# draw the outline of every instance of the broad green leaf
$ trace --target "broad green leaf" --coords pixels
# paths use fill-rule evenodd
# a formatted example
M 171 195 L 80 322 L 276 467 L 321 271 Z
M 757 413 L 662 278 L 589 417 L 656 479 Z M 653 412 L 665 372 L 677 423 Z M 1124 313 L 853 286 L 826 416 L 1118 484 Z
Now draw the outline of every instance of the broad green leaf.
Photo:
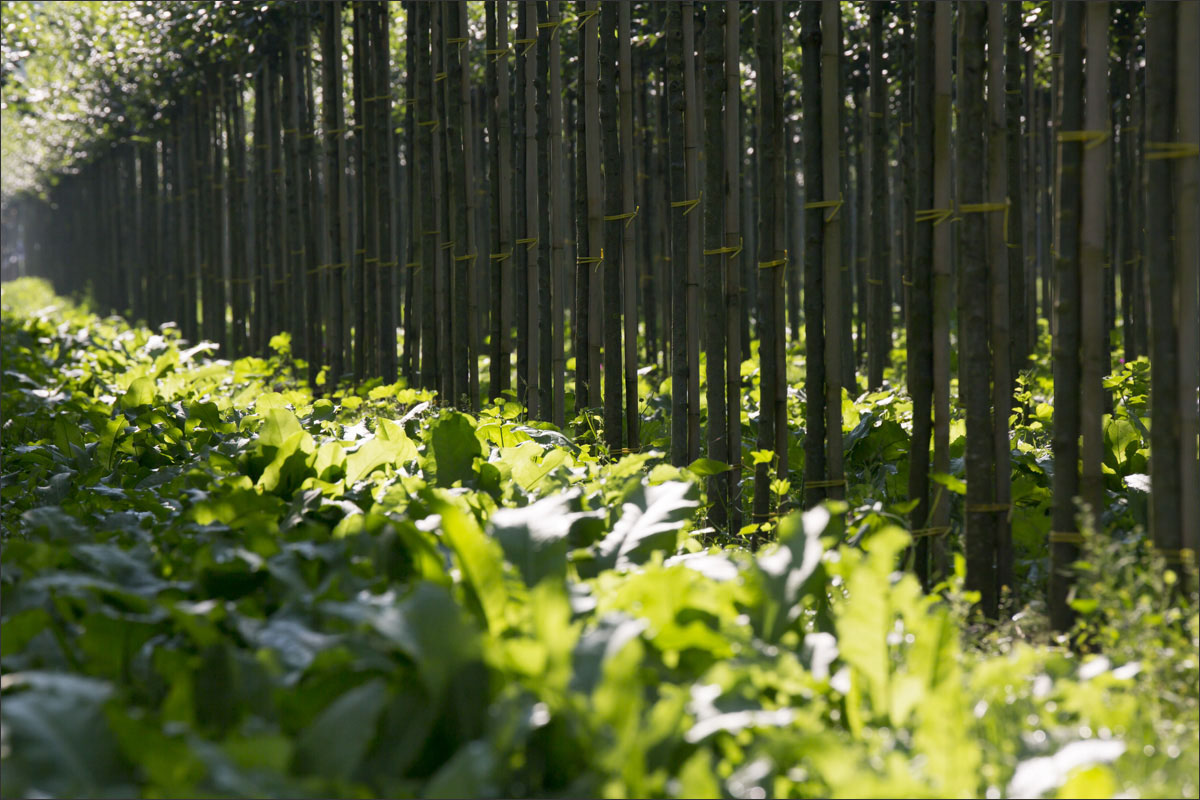
M 412 659 L 423 682 L 433 696 L 440 696 L 461 665 L 478 654 L 478 633 L 465 617 L 447 588 L 430 582 L 422 582 L 397 604 L 365 610 L 373 628 Z
M 504 584 L 503 563 L 503 551 L 498 543 L 483 533 L 473 519 L 451 504 L 440 501 L 434 506 L 441 516 L 443 536 L 457 555 L 465 581 L 473 590 L 479 601 L 488 629 L 496 634 L 504 628 L 505 607 L 508 602 L 508 593 Z
M 70 797 L 98 796 L 112 791 L 118 784 L 120 773 L 116 744 L 105 723 L 103 707 L 114 689 L 106 682 L 66 673 L 22 672 L 4 675 L 5 686 L 19 691 L 6 691 L 0 710 L 6 748 L 11 748 L 4 758 L 3 781 L 5 795 L 35 793 L 43 795 Z
M 273 458 L 263 472 L 256 485 L 264 491 L 272 492 L 286 498 L 291 496 L 305 479 L 312 474 L 312 464 L 315 458 L 313 438 L 302 429 L 293 433 L 280 445 Z
M 436 466 L 437 486 L 448 487 L 459 481 L 467 484 L 474 474 L 472 466 L 474 459 L 482 453 L 480 443 L 476 437 L 474 427 L 466 415 L 456 412 L 449 412 L 442 415 L 432 426 L 431 443 Z
M 579 518 L 579 491 L 550 496 L 521 509 L 498 509 L 489 520 L 489 533 L 503 547 L 505 558 L 517 568 L 526 584 L 531 587 L 537 584 L 546 576 L 552 575 L 561 580 L 566 578 L 568 539 L 572 525 Z
M 965 496 L 966 492 L 966 482 L 952 475 L 944 473 L 931 473 L 930 478 L 935 482 L 945 487 L 954 493 Z
M 682 482 L 671 482 L 651 486 L 639 485 L 623 505 L 622 514 L 610 534 L 596 545 L 597 565 L 602 569 L 625 569 L 645 562 L 655 550 L 674 551 L 678 531 L 690 520 L 692 511 L 698 504 L 695 498 L 696 490 L 694 484 Z
M 281 407 L 273 406 L 267 412 L 264 423 L 259 433 L 258 441 L 261 446 L 281 447 L 287 439 L 296 433 L 303 430 L 296 416 L 290 411 Z
M 121 400 L 123 408 L 131 410 L 153 404 L 155 400 L 156 390 L 154 381 L 146 377 L 139 377 L 132 382 Z
M 377 435 L 361 444 L 356 452 L 347 455 L 345 462 L 345 478 L 347 486 L 351 486 L 377 468 L 387 464 L 398 465 L 415 459 L 418 455 L 416 447 L 397 425 L 388 434 L 382 424 L 387 421 L 381 421 L 381 428 Z
M 826 507 L 818 506 L 802 514 L 792 513 L 779 522 L 779 545 L 759 555 L 755 562 L 761 577 L 764 595 L 752 616 L 758 634 L 769 642 L 778 641 L 785 631 L 798 619 L 804 608 L 800 604 L 805 595 L 823 591 L 824 573 L 821 569 L 821 560 L 824 550 L 820 540 L 832 517 Z
M 306 729 L 300 733 L 296 743 L 295 763 L 301 770 L 329 778 L 346 780 L 353 774 L 362 760 L 375 733 L 376 724 L 388 697 L 388 687 L 382 679 L 376 678 L 346 692 L 326 707 Z

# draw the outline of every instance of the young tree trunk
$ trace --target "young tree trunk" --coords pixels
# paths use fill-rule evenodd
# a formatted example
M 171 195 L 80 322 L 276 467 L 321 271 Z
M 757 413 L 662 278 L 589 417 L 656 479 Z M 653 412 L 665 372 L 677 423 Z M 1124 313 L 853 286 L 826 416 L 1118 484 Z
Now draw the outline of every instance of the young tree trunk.
M 723 246 L 724 187 L 723 182 L 723 134 L 719 116 L 721 112 L 724 93 L 723 71 L 724 7 L 716 3 L 707 5 L 703 37 L 705 101 L 706 107 L 704 185 L 706 198 L 703 204 L 705 236 L 703 287 L 704 346 L 706 358 L 707 456 L 721 462 L 729 462 L 725 364 L 726 309 L 724 301 Z M 723 473 L 709 478 L 707 488 L 710 503 L 709 522 L 717 530 L 725 529 L 727 524 L 728 479 Z
M 551 196 L 560 199 L 550 204 L 553 244 L 551 263 L 551 294 L 553 299 L 551 353 L 552 390 L 550 420 L 561 428 L 565 423 L 565 385 L 566 363 L 564 329 L 566 312 L 567 272 L 567 236 L 572 208 L 568 200 L 572 195 L 567 191 L 566 168 L 563 140 L 563 83 L 561 73 L 561 40 L 557 32 L 562 22 L 559 0 L 552 0 L 549 4 L 549 29 L 547 34 L 549 51 L 549 96 Z M 636 347 L 636 332 L 633 341 Z
M 1012 405 L 1011 352 L 1009 269 L 1009 226 L 1011 222 L 1009 199 L 1006 131 L 1008 119 L 1005 72 L 1005 29 L 1003 1 L 989 0 L 987 7 L 988 60 L 987 71 L 989 128 L 987 142 L 987 188 L 990 210 L 987 214 L 987 266 L 990 294 L 990 338 L 992 358 L 991 397 L 994 464 L 994 504 L 992 509 L 995 549 L 995 579 L 998 599 L 1005 587 L 1014 590 L 1012 575 L 1012 544 L 1008 508 L 1011 498 L 1011 466 L 1009 420 Z
M 725 0 L 725 105 L 723 121 L 724 129 L 724 198 L 726 330 L 726 392 L 729 458 L 732 467 L 729 473 L 729 531 L 735 532 L 741 529 L 741 479 L 742 473 L 741 416 L 742 410 L 741 377 L 742 348 L 740 322 L 742 305 L 740 272 L 743 247 L 740 222 L 740 164 L 742 151 L 739 124 L 741 111 L 740 42 L 740 10 L 738 0 Z
M 915 200 L 914 207 L 922 217 L 914 230 L 910 278 L 911 284 L 907 307 L 907 366 L 908 388 L 913 404 L 913 422 L 908 485 L 909 499 L 918 501 L 910 516 L 913 530 L 922 532 L 915 547 L 915 566 L 917 575 L 926 589 L 930 588 L 930 542 L 937 531 L 930 528 L 929 483 L 929 464 L 934 374 L 932 273 L 934 220 L 921 212 L 936 207 L 934 187 L 934 150 L 935 128 L 934 101 L 934 26 L 935 8 L 933 4 L 922 4 L 916 7 L 916 32 L 914 56 L 914 110 L 913 117 L 916 164 Z
M 883 49 L 884 5 L 876 3 L 869 6 L 870 49 L 870 103 L 869 134 L 872 167 L 867 178 L 870 188 L 870 257 L 867 270 L 868 328 L 868 388 L 875 391 L 882 387 L 884 369 L 890 359 L 892 318 L 891 286 L 889 265 L 891 258 L 891 228 L 889 211 L 886 114 L 887 106 L 887 87 L 883 72 Z
M 987 8 L 976 2 L 959 7 L 957 152 L 959 159 L 957 194 L 961 218 L 958 222 L 960 355 L 961 363 L 960 392 L 966 412 L 966 587 L 980 593 L 980 608 L 989 619 L 996 618 L 998 610 L 998 588 L 996 582 L 996 515 L 990 506 L 994 504 L 995 443 L 989 389 L 992 361 L 988 345 L 988 304 L 975 287 L 988 286 L 987 229 L 985 215 L 971 212 L 973 204 L 980 204 L 984 194 L 984 130 L 986 115 L 983 101 L 984 79 L 984 38 Z
M 670 333 L 671 415 L 671 462 L 679 467 L 688 463 L 688 430 L 687 409 L 688 405 L 687 316 L 687 234 L 688 220 L 685 214 L 688 199 L 684 160 L 686 135 L 684 120 L 685 111 L 683 22 L 681 4 L 674 0 L 668 4 L 666 33 L 667 37 L 666 90 L 669 106 L 667 125 L 670 179 L 671 223 L 670 275 L 671 313 Z
M 825 197 L 822 169 L 822 81 L 820 56 L 822 49 L 821 6 L 815 2 L 801 5 L 801 16 L 803 129 L 802 134 L 805 208 L 804 287 L 806 427 L 805 446 L 805 505 L 810 508 L 826 498 L 825 410 L 827 369 L 825 357 L 823 262 L 826 242 L 824 218 L 827 212 L 823 208 L 810 206 Z
M 639 445 L 639 405 L 637 349 L 638 321 L 637 306 L 638 273 L 635 246 L 636 218 L 631 217 L 622 224 L 621 251 L 624 336 L 625 422 L 628 446 L 635 451 Z M 634 143 L 632 59 L 630 5 L 629 0 L 621 0 L 619 7 L 619 101 L 621 161 L 621 214 L 633 213 L 636 209 L 635 186 L 636 161 Z
M 776 166 L 782 163 L 783 150 L 782 101 L 775 78 L 780 69 L 779 36 L 774 3 L 761 3 L 756 7 L 757 95 L 757 141 L 755 145 L 759 178 L 758 293 L 758 321 L 760 374 L 760 396 L 757 446 L 761 450 L 776 449 L 776 425 L 786 425 L 786 412 L 782 419 L 778 418 L 777 391 L 783 378 L 779 372 L 779 355 L 783 346 L 782 321 L 777 318 L 777 301 L 785 260 L 783 243 L 778 241 L 782 212 L 782 175 Z M 772 471 L 768 463 L 758 463 L 755 467 L 754 511 L 756 522 L 761 524 L 767 520 L 770 511 Z M 776 457 L 782 461 L 786 456 L 786 449 L 781 453 L 776 450 Z
M 602 132 L 604 181 L 604 223 L 603 236 L 604 260 L 602 264 L 604 308 L 603 314 L 604 370 L 604 428 L 606 444 L 613 453 L 623 447 L 622 336 L 621 269 L 622 265 L 621 230 L 622 221 L 620 170 L 621 155 L 618 134 L 618 111 L 613 80 L 600 80 L 599 85 L 600 119 Z M 619 10 L 618 3 L 601 3 L 600 20 L 600 61 L 609 66 L 618 63 L 617 29 Z
M 328 381 L 329 388 L 335 388 L 345 370 L 345 345 L 342 337 L 344 322 L 344 278 L 349 260 L 347 230 L 344 217 L 346 199 L 344 176 L 345 154 L 343 80 L 341 55 L 342 51 L 342 16 L 340 0 L 322 5 L 323 107 L 324 117 L 326 162 L 324 191 L 326 207 L 327 237 L 331 278 L 329 329 L 331 340 L 331 363 Z
M 431 129 L 431 202 L 434 212 L 434 223 L 429 233 L 435 300 L 434 313 L 437 353 L 436 373 L 439 402 L 444 405 L 453 405 L 456 400 L 453 390 L 453 357 L 451 331 L 453 301 L 451 293 L 450 276 L 452 265 L 449 249 L 445 246 L 450 228 L 448 197 L 445 174 L 445 165 L 452 155 L 446 151 L 444 128 L 450 123 L 439 81 L 445 80 L 443 56 L 446 6 L 442 4 L 430 4 L 430 69 L 428 76 L 430 89 Z
M 1197 394 L 1200 388 L 1200 269 L 1195 268 L 1200 262 L 1200 160 L 1193 154 L 1193 158 L 1176 161 L 1176 206 L 1180 211 L 1176 232 L 1176 256 L 1179 305 L 1179 364 L 1181 468 L 1181 528 L 1184 533 L 1182 546 L 1191 549 L 1194 554 L 1200 550 L 1200 453 L 1197 445 L 1200 438 L 1200 405 Z M 1200 28 L 1200 4 L 1181 4 L 1178 9 L 1178 30 L 1176 105 L 1178 141 L 1200 143 L 1200 53 L 1188 36 Z M 1193 586 L 1196 579 L 1193 561 Z
M 602 302 L 603 298 L 604 254 L 604 188 L 602 172 L 599 79 L 599 53 L 600 5 L 598 0 L 588 0 L 586 13 L 591 15 L 583 25 L 584 120 L 587 210 L 587 243 L 589 251 L 586 257 L 588 302 L 587 318 L 588 322 L 587 384 L 589 388 L 589 407 L 600 406 L 602 398 L 601 374 L 602 344 L 604 325 Z
M 537 322 L 538 366 L 537 380 L 538 390 L 538 419 L 549 419 L 552 411 L 552 335 L 551 262 L 550 257 L 554 236 L 551 224 L 553 212 L 551 199 L 548 115 L 547 69 L 549 61 L 549 33 L 542 37 L 541 32 L 547 17 L 547 4 L 541 0 L 534 5 L 536 26 L 533 34 L 536 38 L 534 69 L 535 104 L 537 153 L 537 195 L 547 200 L 540 202 L 537 223 L 537 297 L 538 318 Z
M 1022 7 L 1016 4 L 1005 4 L 1005 89 L 1007 100 L 1005 108 L 1005 142 L 1007 197 L 1009 202 L 1007 241 L 1007 256 L 1009 283 L 1009 311 L 1011 342 L 1009 365 L 1010 377 L 1014 379 L 1026 365 L 1032 348 L 1026 316 L 1027 288 L 1025 279 L 1026 261 L 1024 212 L 1024 185 L 1021 154 L 1024 143 L 1021 121 L 1024 112 L 1022 101 L 1022 69 L 1023 57 L 1020 46 L 1022 19 Z
M 1055 282 L 1054 383 L 1055 391 L 1053 448 L 1055 463 L 1053 482 L 1054 505 L 1051 537 L 1051 565 L 1049 607 L 1052 625 L 1059 631 L 1068 631 L 1074 617 L 1068 603 L 1071 578 L 1068 571 L 1079 553 L 1074 500 L 1079 491 L 1080 369 L 1080 297 L 1079 290 L 1080 256 L 1079 228 L 1080 218 L 1080 169 L 1082 142 L 1065 135 L 1082 128 L 1082 68 L 1081 35 L 1083 7 L 1076 3 L 1060 2 L 1056 4 L 1056 26 L 1060 31 L 1062 65 L 1059 87 L 1057 256 L 1055 260 Z
M 953 295 L 952 282 L 951 226 L 947 221 L 952 214 L 951 133 L 951 112 L 953 9 L 949 4 L 935 4 L 934 30 L 933 165 L 933 206 L 931 223 L 933 227 L 932 294 L 932 338 L 934 437 L 933 470 L 948 475 L 950 468 L 950 313 Z M 947 552 L 940 534 L 949 531 L 950 500 L 942 489 L 935 497 L 931 511 L 932 555 L 933 560 L 931 582 L 936 583 L 947 571 Z
M 1107 328 L 1104 313 L 1104 285 L 1107 279 L 1106 254 L 1109 150 L 1107 143 L 1109 127 L 1108 108 L 1109 88 L 1108 84 L 1109 8 L 1106 1 L 1088 3 L 1085 18 L 1087 55 L 1085 128 L 1088 138 L 1083 154 L 1082 181 L 1080 285 L 1081 365 L 1080 427 L 1082 435 L 1082 459 L 1080 494 L 1098 523 L 1103 510 L 1104 484 L 1101 464 L 1104 450 L 1102 420 L 1105 392 L 1102 382 L 1110 370 Z
M 839 149 L 842 142 L 841 123 L 842 97 L 840 85 L 840 63 L 842 40 L 839 0 L 824 0 L 822 5 L 821 50 L 823 188 L 825 197 L 819 201 L 823 210 L 824 236 L 823 262 L 825 321 L 825 360 L 826 368 L 825 397 L 828 486 L 827 496 L 841 500 L 845 495 L 843 467 L 841 386 L 844 303 L 842 289 L 842 239 L 841 224 L 842 186 Z
M 702 214 L 695 212 L 701 200 L 701 176 L 699 161 L 702 123 L 696 79 L 696 53 L 694 3 L 686 0 L 681 7 L 683 42 L 684 122 L 684 149 L 685 193 L 688 204 L 683 212 L 686 220 L 686 284 L 687 400 L 687 462 L 692 462 L 700 456 L 700 370 L 699 363 L 700 341 L 700 278 L 702 255 L 701 224 Z
M 576 26 L 579 33 L 575 74 L 577 99 L 574 108 L 575 135 L 573 139 L 575 154 L 575 199 L 576 213 L 575 236 L 575 284 L 574 311 L 572 320 L 575 361 L 575 390 L 574 403 L 575 413 L 579 414 L 592 403 L 589 366 L 591 330 L 590 307 L 590 276 L 596 267 L 589 261 L 590 251 L 588 224 L 588 161 L 586 154 L 585 80 L 588 69 L 586 63 L 586 42 L 589 36 L 594 40 L 596 34 L 594 16 L 589 18 L 585 0 L 576 3 L 576 16 L 581 22 Z
M 393 301 L 397 259 L 393 246 L 393 191 L 395 152 L 393 141 L 389 23 L 389 3 L 378 4 L 371 29 L 373 38 L 371 50 L 375 60 L 372 110 L 374 114 L 377 186 L 374 198 L 378 208 L 377 223 L 378 291 L 376 295 L 378 327 L 378 370 L 385 383 L 394 383 L 397 378 L 397 329 Z M 467 208 L 473 211 L 474 204 L 469 199 Z M 468 247 L 474 246 L 468 234 Z M 467 159 L 468 174 L 471 161 Z
M 1181 474 L 1180 356 L 1177 321 L 1175 261 L 1175 208 L 1182 208 L 1171 198 L 1175 168 L 1186 160 L 1173 157 L 1176 151 L 1170 143 L 1179 141 L 1175 133 L 1177 58 L 1178 4 L 1160 1 L 1147 3 L 1146 66 L 1146 163 L 1144 171 L 1147 293 L 1150 305 L 1149 334 L 1151 372 L 1151 473 L 1150 520 L 1154 546 L 1177 568 L 1183 543 L 1181 492 L 1195 490 L 1195 486 L 1185 488 L 1180 484 Z M 1194 263 L 1183 267 L 1195 271 Z
M 301 46 L 298 50 L 300 61 L 301 94 L 299 103 L 300 135 L 299 148 L 300 162 L 298 175 L 302 196 L 302 276 L 305 315 L 304 332 L 304 346 L 309 386 L 318 392 L 317 379 L 324 362 L 323 337 L 324 330 L 318 286 L 319 279 L 320 249 L 318 235 L 321 226 L 317 195 L 318 161 L 316 157 L 314 129 L 316 118 L 311 51 L 312 34 L 310 16 L 305 12 L 299 30 Z

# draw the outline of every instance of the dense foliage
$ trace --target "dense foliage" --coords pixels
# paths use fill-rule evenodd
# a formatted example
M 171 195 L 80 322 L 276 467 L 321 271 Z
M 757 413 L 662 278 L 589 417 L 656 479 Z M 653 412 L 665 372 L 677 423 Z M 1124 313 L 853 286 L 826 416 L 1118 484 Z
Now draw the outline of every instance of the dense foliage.
M 996 629 L 973 625 L 961 572 L 929 596 L 897 564 L 911 538 L 888 505 L 907 435 L 906 398 L 896 392 L 846 402 L 847 463 L 858 475 L 854 510 L 836 502 L 778 520 L 776 542 L 754 550 L 700 527 L 703 475 L 720 466 L 703 460 L 681 471 L 652 451 L 613 460 L 543 423 L 524 423 L 516 403 L 492 404 L 476 416 L 434 407 L 424 393 L 397 385 L 344 389 L 318 401 L 295 379 L 285 336 L 271 359 L 214 360 L 206 344 L 186 348 L 170 326 L 156 332 L 96 316 L 26 279 L 3 287 L 2 629 L 3 795 L 569 796 L 1197 796 L 1197 615 L 1170 570 L 1153 569 L 1136 507 L 1145 446 L 1138 413 L 1145 371 L 1135 363 L 1108 381 L 1115 398 L 1109 459 L 1116 536 L 1088 541 L 1074 649 L 1048 637 L 1036 604 Z M 1022 575 L 1037 583 L 1046 489 L 1046 411 L 1032 401 L 1033 414 L 1019 422 L 1014 499 L 1030 530 Z M 945 474 L 941 482 L 954 497 L 961 479 Z

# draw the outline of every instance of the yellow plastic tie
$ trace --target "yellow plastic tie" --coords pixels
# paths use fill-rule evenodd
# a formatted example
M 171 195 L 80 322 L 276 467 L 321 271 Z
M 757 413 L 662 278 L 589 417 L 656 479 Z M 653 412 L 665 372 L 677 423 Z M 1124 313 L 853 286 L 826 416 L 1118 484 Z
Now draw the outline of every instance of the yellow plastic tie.
M 952 529 L 948 526 L 937 526 L 933 527 L 913 529 L 910 533 L 914 539 L 919 538 L 933 537 L 943 535 Z
M 486 49 L 484 52 L 485 55 L 492 56 L 492 60 L 494 63 L 511 52 L 511 48 L 507 46 L 506 47 L 497 49 Z
M 948 219 L 953 213 L 952 209 L 946 208 L 930 208 L 916 211 L 915 217 L 915 221 L 919 223 L 932 221 L 935 227 Z
M 625 220 L 626 228 L 638 214 L 640 210 L 640 204 L 631 212 L 627 212 L 613 215 L 605 215 L 603 218 L 604 221 L 614 221 Z
M 457 44 L 459 49 L 470 40 L 466 37 L 451 37 L 444 40 L 448 44 Z
M 423 121 L 419 121 L 418 124 L 420 126 L 427 127 L 431 127 L 431 133 L 437 130 L 440 125 L 440 119 L 433 119 L 431 120 Z
M 537 27 L 539 31 L 545 29 L 551 29 L 551 39 L 556 34 L 558 29 L 562 25 L 562 20 L 554 20 L 546 22 L 538 23 Z
M 525 56 L 528 52 L 537 42 L 537 37 L 531 38 L 519 38 L 514 40 L 514 44 L 520 45 L 524 45 L 524 49 L 520 53 L 521 56 Z
M 1003 229 L 1005 233 L 1004 239 L 1007 240 L 1007 236 L 1010 206 L 1010 200 L 1006 198 L 1004 202 L 979 203 L 975 204 L 963 204 L 959 206 L 958 213 L 989 213 L 999 211 L 1004 211 Z
M 785 266 L 788 261 L 788 252 L 785 248 L 784 255 L 782 258 L 764 262 L 758 262 L 758 268 L 763 269 L 767 269 Z
M 443 71 L 435 73 L 434 83 L 447 79 L 448 73 Z
M 1187 142 L 1147 142 L 1145 146 L 1147 151 L 1144 157 L 1147 160 L 1157 160 L 1195 157 L 1200 156 L 1200 144 Z
M 701 191 L 699 196 L 693 199 L 678 201 L 674 201 L 670 204 L 672 208 L 685 208 L 684 214 L 685 216 L 697 207 L 701 203 L 703 195 L 703 191 Z
M 454 257 L 454 261 L 458 262 L 462 262 L 471 260 L 476 259 L 477 253 L 473 252 L 471 253 Z
M 524 244 L 527 246 L 527 250 L 532 248 L 537 245 L 539 238 L 535 236 L 535 237 L 522 238 L 515 241 L 516 244 Z
M 987 503 L 983 504 L 967 504 L 964 509 L 970 513 L 995 513 L 1008 511 L 1012 506 L 1007 503 Z
M 1071 531 L 1067 532 L 1061 531 L 1051 531 L 1049 534 L 1049 542 L 1053 544 L 1068 544 L 1079 545 L 1084 543 L 1084 538 L 1082 534 L 1077 532 Z
M 1110 134 L 1107 130 L 1068 130 L 1066 131 L 1060 131 L 1055 138 L 1060 143 L 1081 142 L 1085 144 L 1084 150 L 1090 150 L 1102 144 L 1108 139 Z
M 832 488 L 846 485 L 846 481 L 845 478 L 834 479 L 811 481 L 805 481 L 805 488 Z
M 867 284 L 872 285 L 880 286 L 884 285 L 884 281 L 881 279 L 874 279 L 869 277 L 865 279 Z
M 452 249 L 456 244 L 456 240 L 452 240 L 450 241 L 444 242 L 440 244 L 441 249 Z
M 577 257 L 576 262 L 582 264 L 598 264 L 604 261 L 604 252 L 602 247 L 601 252 L 599 256 L 585 256 Z
M 599 14 L 599 9 L 594 9 L 590 10 L 587 10 L 577 15 L 574 20 L 577 27 L 581 26 Z
M 804 210 L 827 208 L 834 209 L 825 218 L 825 222 L 829 222 L 833 220 L 844 203 L 842 195 L 840 194 L 836 200 L 830 200 L 806 202 L 804 205 Z
M 512 250 L 506 252 L 496 253 L 492 253 L 489 255 L 489 259 L 494 261 L 501 262 L 508 259 L 512 256 Z

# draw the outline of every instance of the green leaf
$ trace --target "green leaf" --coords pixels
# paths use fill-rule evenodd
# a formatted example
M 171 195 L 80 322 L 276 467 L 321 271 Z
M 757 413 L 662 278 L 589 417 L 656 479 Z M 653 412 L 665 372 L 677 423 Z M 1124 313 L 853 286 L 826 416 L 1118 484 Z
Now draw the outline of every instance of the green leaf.
M 775 456 L 774 451 L 768 450 L 755 450 L 751 452 L 752 462 L 754 465 L 763 464 L 768 464 L 772 462 Z
M 752 618 L 759 635 L 769 642 L 776 642 L 800 616 L 803 610 L 801 603 L 805 596 L 821 592 L 823 597 L 824 571 L 820 568 L 824 549 L 819 540 L 831 521 L 830 511 L 821 505 L 801 514 L 793 513 L 781 520 L 779 527 L 779 545 L 757 556 L 755 563 L 762 579 L 763 600 L 754 610 Z
M 107 682 L 68 674 L 48 672 L 19 672 L 5 675 L 5 687 L 20 690 L 5 693 L 0 713 L 5 732 L 5 745 L 12 750 L 5 756 L 3 774 L 5 796 L 28 794 L 35 788 L 39 795 L 74 797 L 96 796 L 113 792 L 119 779 L 116 744 L 104 721 L 103 708 L 113 689 Z M 18 788 L 23 778 L 28 788 Z
M 153 404 L 156 396 L 156 389 L 154 381 L 146 377 L 139 377 L 132 382 L 121 400 L 122 407 L 130 410 Z
M 277 450 L 272 460 L 265 469 L 257 482 L 256 486 L 268 492 L 272 492 L 286 498 L 291 496 L 305 479 L 313 474 L 312 465 L 315 456 L 313 439 L 306 431 L 298 430 L 290 435 Z
M 502 566 L 503 553 L 499 544 L 485 535 L 471 517 L 449 503 L 439 501 L 434 504 L 442 520 L 442 529 L 444 537 L 458 557 L 465 581 L 473 590 L 479 601 L 488 629 L 495 634 L 504 627 L 504 613 L 508 598 Z
M 444 414 L 433 424 L 431 439 L 436 469 L 436 481 L 438 486 L 451 487 L 457 481 L 468 482 L 475 475 L 472 467 L 474 459 L 482 454 L 481 446 L 475 434 L 475 429 L 468 417 L 458 412 L 449 412 Z
M 690 519 L 692 511 L 698 504 L 695 498 L 696 490 L 694 484 L 683 482 L 669 482 L 652 486 L 638 485 L 623 506 L 622 515 L 609 534 L 596 545 L 597 565 L 602 569 L 625 569 L 645 562 L 656 549 L 674 552 L 677 534 Z
M 388 687 L 382 679 L 376 678 L 346 692 L 328 705 L 298 737 L 294 759 L 295 764 L 305 771 L 333 779 L 347 780 L 360 764 L 375 733 L 376 724 L 388 698 Z
M 726 472 L 731 469 L 730 465 L 710 458 L 702 457 L 697 459 L 687 466 L 687 469 L 699 476 L 710 476 L 720 474 Z
M 952 475 L 944 473 L 931 473 L 930 478 L 935 482 L 945 487 L 954 493 L 965 496 L 966 492 L 966 483 L 962 480 Z
M 391 430 L 382 426 L 387 421 L 381 421 L 379 430 L 374 438 L 368 440 L 359 446 L 358 450 L 346 457 L 345 468 L 347 486 L 351 486 L 377 468 L 387 464 L 397 465 L 417 458 L 417 448 L 400 427 L 393 424 Z
M 370 622 L 376 630 L 412 659 L 427 689 L 436 697 L 444 691 L 460 666 L 478 654 L 478 633 L 464 617 L 458 604 L 447 588 L 431 582 L 421 582 L 409 595 L 396 605 L 370 610 Z
M 565 580 L 568 544 L 574 530 L 594 526 L 601 518 L 601 513 L 579 511 L 581 492 L 574 490 L 550 496 L 523 508 L 496 510 L 489 520 L 489 533 L 503 548 L 506 559 L 516 567 L 527 585 L 533 587 L 549 574 Z
M 294 413 L 281 407 L 271 407 L 267 412 L 264 424 L 260 430 L 258 438 L 259 445 L 263 447 L 281 447 L 288 438 L 303 429 Z

